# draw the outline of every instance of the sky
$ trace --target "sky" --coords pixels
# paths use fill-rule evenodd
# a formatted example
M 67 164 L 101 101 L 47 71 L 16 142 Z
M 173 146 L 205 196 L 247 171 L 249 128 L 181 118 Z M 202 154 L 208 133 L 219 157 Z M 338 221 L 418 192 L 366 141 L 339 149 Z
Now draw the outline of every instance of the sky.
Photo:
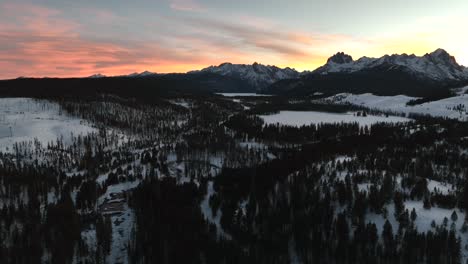
M 468 0 L 462 0 L 320 0 L 235 0 L 133 0 L 0 0 L 0 79 L 16 78 L 20 76 L 35 77 L 82 77 L 99 73 L 110 76 L 146 71 L 162 73 L 190 71 L 225 62 L 248 64 L 255 62 L 300 70 L 312 70 L 324 64 L 328 57 L 340 51 L 352 55 L 354 59 L 364 56 L 377 57 L 387 54 L 403 53 L 421 55 L 443 48 L 456 58 L 459 63 L 468 67 Z

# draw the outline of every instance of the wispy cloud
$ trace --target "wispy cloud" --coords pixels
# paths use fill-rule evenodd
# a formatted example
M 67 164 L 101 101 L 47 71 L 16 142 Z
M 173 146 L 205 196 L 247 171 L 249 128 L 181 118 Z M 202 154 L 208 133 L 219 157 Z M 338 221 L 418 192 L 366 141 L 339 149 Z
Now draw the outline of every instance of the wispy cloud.
M 61 77 L 86 76 L 99 72 L 111 75 L 124 74 L 135 71 L 152 70 L 161 71 L 170 70 L 174 65 L 194 63 L 203 59 L 196 56 L 185 56 L 175 53 L 174 50 L 159 46 L 155 44 L 148 44 L 139 42 L 123 43 L 115 43 L 104 41 L 95 41 L 74 37 L 60 36 L 52 37 L 19 33 L 0 34 L 0 43 L 14 42 L 14 46 L 7 47 L 0 44 L 0 64 L 3 69 L 14 69 L 16 75 L 11 75 L 7 77 L 14 77 L 19 75 L 36 76 L 54 76 Z
M 203 59 L 195 55 L 182 54 L 172 48 L 164 47 L 158 43 L 132 40 L 108 39 L 88 39 L 79 34 L 81 25 L 65 18 L 59 10 L 51 9 L 33 5 L 18 5 L 10 3 L 2 5 L 0 15 L 4 18 L 14 13 L 14 18 L 11 23 L 0 23 L 0 66 L 2 70 L 0 78 L 13 78 L 19 76 L 53 76 L 62 77 L 85 76 L 100 72 L 111 75 L 123 74 L 135 71 L 150 70 L 164 71 L 179 70 L 181 63 L 192 64 Z M 114 14 L 98 12 L 100 20 L 108 21 L 114 19 Z
M 235 62 L 250 63 L 256 61 L 268 64 L 274 64 L 284 67 L 288 66 L 300 69 L 312 69 L 324 63 L 328 57 L 336 51 L 331 49 L 345 42 L 351 42 L 355 40 L 350 36 L 338 34 L 324 34 L 317 32 L 313 33 L 290 29 L 267 20 L 248 17 L 244 17 L 241 19 L 218 19 L 198 16 L 196 17 L 185 17 L 184 22 L 192 28 L 187 31 L 191 33 L 191 38 L 204 42 L 204 46 L 215 48 L 222 47 L 221 54 L 228 52 L 233 53 L 245 54 L 244 60 L 234 58 Z
M 9 4 L 7 8 L 2 8 L 0 15 L 14 14 L 14 23 L 0 23 L 0 67 L 8 70 L 1 73 L 0 78 L 10 78 L 22 75 L 31 76 L 53 76 L 62 77 L 91 75 L 97 72 L 110 75 L 124 74 L 135 71 L 151 70 L 160 72 L 185 71 L 230 60 L 235 63 L 250 63 L 254 61 L 269 61 L 273 63 L 300 58 L 306 59 L 314 55 L 303 48 L 315 41 L 313 37 L 274 29 L 267 23 L 244 19 L 244 24 L 189 18 L 181 23 L 190 22 L 189 29 L 172 32 L 158 32 L 158 39 L 153 41 L 143 38 L 139 40 L 115 38 L 100 39 L 95 37 L 91 39 L 82 35 L 83 25 L 67 18 L 58 10 L 33 5 L 21 6 Z M 113 13 L 93 10 L 87 10 L 96 14 L 95 18 L 103 22 L 120 21 Z

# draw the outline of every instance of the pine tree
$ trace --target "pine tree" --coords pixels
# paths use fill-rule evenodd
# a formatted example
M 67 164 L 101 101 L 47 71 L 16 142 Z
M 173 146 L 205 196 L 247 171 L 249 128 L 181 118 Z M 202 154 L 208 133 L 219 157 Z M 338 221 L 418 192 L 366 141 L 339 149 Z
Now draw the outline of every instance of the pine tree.
M 411 219 L 413 223 L 416 219 L 417 217 L 417 215 L 414 207 L 413 210 L 411 212 Z
M 428 210 L 431 209 L 432 205 L 431 206 L 430 198 L 427 196 L 425 196 L 423 201 L 423 205 L 424 209 Z
M 388 256 L 393 255 L 393 246 L 394 242 L 393 229 L 391 224 L 387 219 L 386 221 L 383 228 L 382 234 L 382 238 L 384 242 L 384 250 L 386 253 L 384 254 Z
M 451 219 L 454 223 L 455 222 L 458 220 L 458 216 L 455 210 L 454 210 L 452 214 L 451 215 Z

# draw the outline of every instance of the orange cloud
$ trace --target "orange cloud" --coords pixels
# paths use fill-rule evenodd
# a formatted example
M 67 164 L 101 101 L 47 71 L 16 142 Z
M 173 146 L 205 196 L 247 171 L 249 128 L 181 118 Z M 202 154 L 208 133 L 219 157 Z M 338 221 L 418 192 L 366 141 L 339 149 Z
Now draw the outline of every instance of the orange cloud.
M 308 42 L 305 36 L 297 34 L 293 37 L 288 33 L 277 31 L 261 26 L 225 23 L 216 27 L 220 34 L 214 35 L 210 33 L 213 21 L 198 21 L 205 24 L 205 28 L 201 30 L 201 35 L 195 35 L 185 34 L 170 36 L 164 41 L 153 42 L 144 40 L 136 41 L 87 39 L 79 34 L 81 25 L 64 18 L 60 11 L 43 8 L 32 5 L 20 6 L 9 4 L 7 10 L 13 14 L 21 9 L 21 14 L 16 16 L 17 25 L 0 24 L 0 67 L 8 70 L 1 73 L 0 78 L 13 78 L 19 76 L 39 77 L 44 76 L 64 77 L 87 76 L 97 73 L 109 75 L 127 74 L 131 72 L 148 70 L 159 72 L 183 72 L 227 61 L 235 63 L 251 63 L 255 61 L 282 64 L 297 61 L 303 62 L 314 55 L 303 49 Z M 107 21 L 114 18 L 112 13 L 102 13 L 102 20 Z
M 47 37 L 17 34 L 0 35 L 0 43 L 6 40 L 15 42 L 15 47 L 8 53 L 0 52 L 0 61 L 4 63 L 2 68 L 19 69 L 24 76 L 49 76 L 64 77 L 87 76 L 98 72 L 109 75 L 118 75 L 138 71 L 148 70 L 165 72 L 184 68 L 178 65 L 187 65 L 181 62 L 183 58 L 178 54 L 156 45 L 136 44 L 127 47 L 119 44 L 100 42 L 95 42 L 74 37 Z M 203 61 L 192 56 L 184 61 L 192 64 L 196 61 L 203 64 Z
M 63 77 L 74 77 L 87 76 L 99 72 L 109 75 L 118 75 L 138 71 L 148 70 L 165 72 L 175 70 L 183 70 L 185 65 L 194 65 L 196 61 L 201 64 L 203 60 L 192 54 L 182 54 L 174 50 L 165 48 L 157 44 L 147 44 L 143 42 L 133 42 L 125 43 L 97 40 L 90 40 L 82 37 L 78 32 L 80 25 L 63 18 L 59 11 L 32 5 L 19 5 L 9 3 L 1 5 L 0 15 L 15 14 L 15 23 L 8 24 L 4 23 L 0 24 L 0 66 L 2 70 L 0 78 L 13 78 L 20 76 L 40 77 L 44 76 Z M 113 18 L 112 14 L 101 13 L 101 18 L 105 20 Z

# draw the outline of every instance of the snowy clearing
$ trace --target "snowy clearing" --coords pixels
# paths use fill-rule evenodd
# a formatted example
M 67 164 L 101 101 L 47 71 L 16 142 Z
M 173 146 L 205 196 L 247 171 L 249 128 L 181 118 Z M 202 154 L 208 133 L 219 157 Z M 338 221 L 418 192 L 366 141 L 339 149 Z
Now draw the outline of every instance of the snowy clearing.
M 357 122 L 361 126 L 369 126 L 376 123 L 383 122 L 390 123 L 407 122 L 412 120 L 410 119 L 401 117 L 391 116 L 387 117 L 383 116 L 378 116 L 368 115 L 365 117 L 355 115 L 357 114 L 352 112 L 344 113 L 332 113 L 312 111 L 280 111 L 279 113 L 271 115 L 260 115 L 259 117 L 263 119 L 266 124 L 275 124 L 279 123 L 283 125 L 296 126 L 325 123 L 350 123 Z
M 455 190 L 452 184 L 439 182 L 440 181 L 431 180 L 427 180 L 427 187 L 429 191 L 434 192 L 438 192 L 444 195 L 446 195 L 450 193 L 450 192 L 454 192 Z
M 217 93 L 215 94 L 221 95 L 227 97 L 268 97 L 273 95 L 262 94 L 252 93 L 251 93 Z
M 84 135 L 97 131 L 84 120 L 77 118 L 71 117 L 62 112 L 58 104 L 43 100 L 37 100 L 29 98 L 0 98 L 0 151 L 12 151 L 13 144 L 28 141 L 34 141 L 35 138 L 44 145 L 57 139 L 62 138 L 65 144 L 70 143 L 73 136 Z
M 343 93 L 327 98 L 332 101 L 337 102 L 350 103 L 355 105 L 364 106 L 373 109 L 383 110 L 409 114 L 410 113 L 429 115 L 437 117 L 445 117 L 464 121 L 468 120 L 467 105 L 468 107 L 468 95 L 464 94 L 436 101 L 429 102 L 418 105 L 410 106 L 405 105 L 410 101 L 418 98 L 411 97 L 403 95 L 391 96 L 379 96 L 368 93 L 359 95 Z M 460 105 L 465 107 L 459 108 Z
M 177 105 L 185 108 L 188 109 L 192 108 L 192 106 L 193 106 L 191 102 L 184 100 L 173 100 L 169 101 L 169 102 L 175 105 Z

